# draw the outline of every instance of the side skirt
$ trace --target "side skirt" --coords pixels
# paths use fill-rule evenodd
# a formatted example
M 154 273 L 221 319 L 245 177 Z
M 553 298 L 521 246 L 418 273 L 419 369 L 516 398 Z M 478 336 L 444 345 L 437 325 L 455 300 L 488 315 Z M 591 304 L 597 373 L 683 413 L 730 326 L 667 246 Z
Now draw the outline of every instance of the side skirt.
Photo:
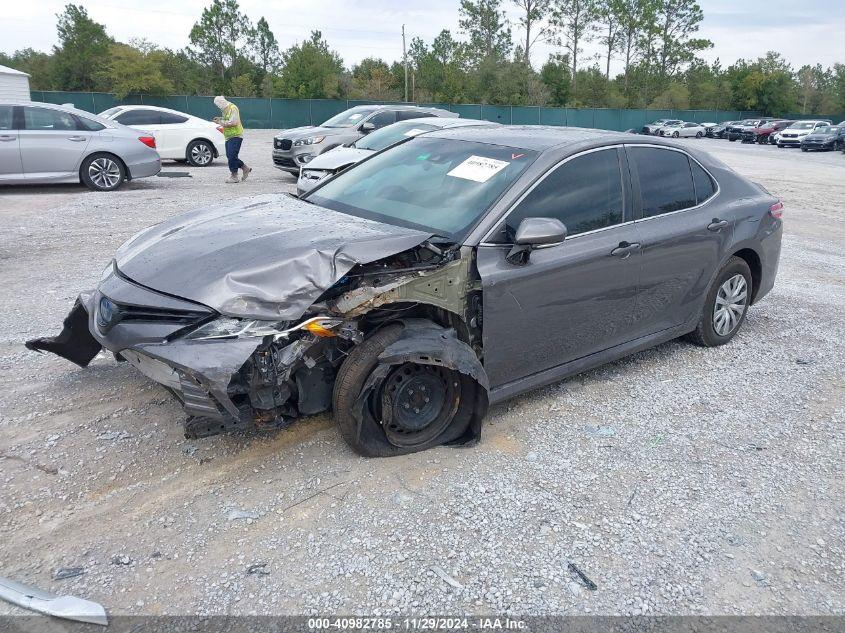
M 695 327 L 688 324 L 683 325 L 640 338 L 569 362 L 496 387 L 490 390 L 490 404 L 495 404 L 530 390 L 558 382 L 568 377 L 594 368 L 646 349 L 650 348 L 679 337 L 692 331 Z

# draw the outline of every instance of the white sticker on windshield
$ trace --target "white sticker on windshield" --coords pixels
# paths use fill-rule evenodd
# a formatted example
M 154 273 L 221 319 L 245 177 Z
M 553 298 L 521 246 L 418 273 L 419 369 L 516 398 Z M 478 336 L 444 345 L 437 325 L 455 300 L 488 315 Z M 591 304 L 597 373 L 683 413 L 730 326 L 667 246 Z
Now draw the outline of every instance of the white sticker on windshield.
M 488 180 L 500 171 L 507 167 L 510 163 L 506 161 L 499 160 L 487 157 L 477 156 L 473 155 L 446 174 L 450 176 L 470 180 L 482 183 Z
M 412 137 L 427 131 L 428 130 L 416 128 L 412 128 L 404 133 L 404 136 L 408 137 Z
M 355 121 L 361 118 L 364 115 L 357 113 L 354 114 L 350 115 L 349 118 L 350 121 Z

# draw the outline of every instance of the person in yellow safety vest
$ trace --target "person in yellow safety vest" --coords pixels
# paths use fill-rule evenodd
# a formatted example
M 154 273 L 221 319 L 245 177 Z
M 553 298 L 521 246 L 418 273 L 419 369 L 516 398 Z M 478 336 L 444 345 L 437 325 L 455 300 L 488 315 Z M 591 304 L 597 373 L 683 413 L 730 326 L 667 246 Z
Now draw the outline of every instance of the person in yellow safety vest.
M 239 159 L 239 153 L 243 140 L 244 129 L 242 125 L 238 107 L 221 95 L 214 98 L 214 103 L 222 112 L 223 117 L 214 117 L 214 121 L 222 126 L 225 139 L 225 147 L 230 173 L 230 177 L 224 182 L 229 183 L 239 183 L 238 169 L 242 170 L 242 176 L 241 181 L 245 181 L 252 169 Z

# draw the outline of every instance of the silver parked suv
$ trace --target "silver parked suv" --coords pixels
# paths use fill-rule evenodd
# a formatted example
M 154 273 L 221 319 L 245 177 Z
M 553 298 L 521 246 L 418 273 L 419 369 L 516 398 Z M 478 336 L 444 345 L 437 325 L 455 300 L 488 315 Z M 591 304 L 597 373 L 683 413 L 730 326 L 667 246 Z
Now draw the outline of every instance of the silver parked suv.
M 403 120 L 430 117 L 456 117 L 460 115 L 442 109 L 404 105 L 364 105 L 351 108 L 334 116 L 319 126 L 307 126 L 285 130 L 274 138 L 273 161 L 277 168 L 295 175 L 299 175 L 300 167 L 327 150 L 353 142 L 372 131 Z
M 93 190 L 106 191 L 116 189 L 126 180 L 156 175 L 161 170 L 161 161 L 152 135 L 71 107 L 31 102 L 0 104 L 0 184 L 69 183 L 82 182 Z

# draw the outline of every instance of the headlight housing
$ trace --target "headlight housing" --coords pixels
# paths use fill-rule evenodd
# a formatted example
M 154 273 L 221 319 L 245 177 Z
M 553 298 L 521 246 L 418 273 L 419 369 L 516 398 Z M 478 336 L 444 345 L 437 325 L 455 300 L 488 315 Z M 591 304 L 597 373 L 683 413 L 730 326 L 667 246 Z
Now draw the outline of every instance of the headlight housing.
M 334 331 L 343 323 L 342 319 L 327 317 L 313 317 L 293 326 L 288 321 L 274 321 L 243 319 L 222 316 L 205 324 L 192 331 L 184 337 L 188 340 L 208 340 L 232 338 L 262 338 L 266 336 L 272 336 L 276 338 L 283 338 L 298 330 L 305 330 L 317 336 L 324 337 L 338 336 Z
M 313 136 L 315 137 L 310 137 L 302 139 L 297 140 L 292 144 L 295 146 L 302 146 L 307 145 L 318 144 L 322 142 L 325 138 L 325 136 Z

